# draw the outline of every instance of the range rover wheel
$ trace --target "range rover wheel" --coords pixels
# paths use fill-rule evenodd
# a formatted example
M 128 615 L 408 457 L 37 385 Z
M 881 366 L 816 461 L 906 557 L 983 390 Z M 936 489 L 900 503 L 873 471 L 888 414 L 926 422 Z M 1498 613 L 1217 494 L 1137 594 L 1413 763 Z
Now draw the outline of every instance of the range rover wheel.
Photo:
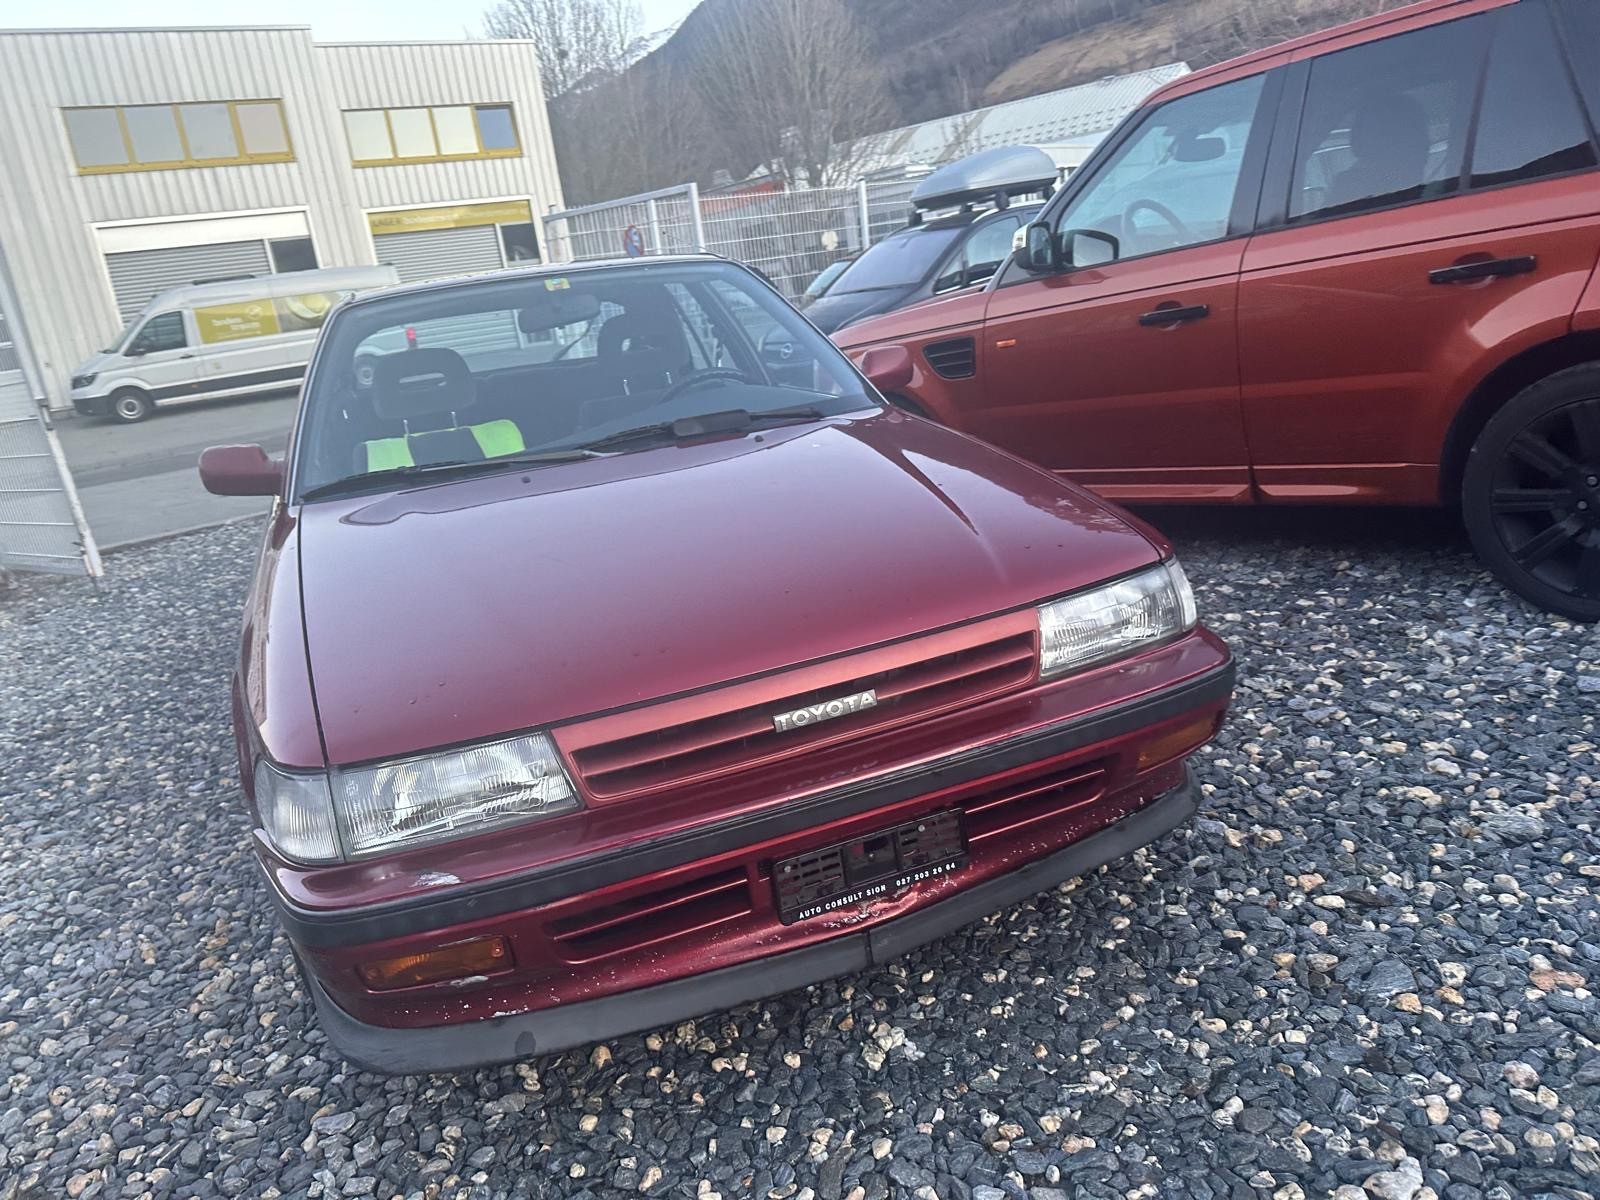
M 1600 362 L 1560 371 L 1521 392 L 1490 420 L 1471 450 L 1464 475 L 1462 497 L 1464 522 L 1479 556 L 1509 588 L 1543 608 L 1584 622 L 1600 621 Z
M 146 419 L 153 410 L 153 405 L 147 395 L 141 391 L 129 388 L 118 391 L 112 395 L 111 412 L 116 419 L 125 423 L 134 423 Z

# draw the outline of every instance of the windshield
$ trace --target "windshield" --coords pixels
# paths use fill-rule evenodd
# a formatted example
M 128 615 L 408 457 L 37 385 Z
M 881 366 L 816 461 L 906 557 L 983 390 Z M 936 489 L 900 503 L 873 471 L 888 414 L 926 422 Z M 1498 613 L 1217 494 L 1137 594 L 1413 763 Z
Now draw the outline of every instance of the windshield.
M 131 337 L 139 326 L 143 316 L 142 312 L 129 320 L 113 340 L 102 352 L 108 354 L 117 354 L 123 350 Z
M 921 226 L 898 231 L 866 250 L 839 278 L 828 293 L 835 294 L 910 286 L 919 283 L 966 230 L 965 224 L 940 228 Z
M 846 359 L 770 288 L 733 263 L 678 263 L 575 271 L 569 276 L 482 277 L 447 288 L 386 296 L 342 310 L 329 321 L 307 382 L 296 469 L 297 494 L 396 470 L 524 459 L 545 452 L 584 447 L 625 431 L 733 411 L 785 421 L 813 411 L 828 416 L 877 407 Z M 609 454 L 647 445 L 624 441 L 604 447 Z

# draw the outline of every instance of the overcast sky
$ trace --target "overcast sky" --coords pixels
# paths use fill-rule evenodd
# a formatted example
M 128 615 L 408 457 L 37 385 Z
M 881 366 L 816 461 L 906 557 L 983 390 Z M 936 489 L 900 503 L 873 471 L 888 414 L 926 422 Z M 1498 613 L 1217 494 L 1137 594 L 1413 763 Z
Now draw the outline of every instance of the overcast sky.
M 493 0 L 459 0 L 454 4 L 437 0 L 275 0 L 271 5 L 249 6 L 254 21 L 243 17 L 244 7 L 219 6 L 215 0 L 149 0 L 138 4 L 125 0 L 56 0 L 48 4 L 35 0 L 0 0 L 0 28 L 105 26 L 110 27 L 240 24 L 310 25 L 316 38 L 323 41 L 441 39 L 481 34 L 481 13 Z M 636 0 L 643 14 L 645 31 L 653 32 L 679 21 L 698 0 Z

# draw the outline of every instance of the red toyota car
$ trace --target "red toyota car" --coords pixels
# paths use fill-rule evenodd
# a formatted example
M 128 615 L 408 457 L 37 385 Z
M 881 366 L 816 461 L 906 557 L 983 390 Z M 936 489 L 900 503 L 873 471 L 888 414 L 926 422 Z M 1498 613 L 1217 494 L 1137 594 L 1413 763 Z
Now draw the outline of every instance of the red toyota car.
M 361 295 L 333 311 L 311 362 L 286 462 L 253 447 L 215 447 L 200 462 L 211 491 L 277 497 L 246 610 L 233 693 L 237 745 L 259 859 L 331 1042 L 355 1062 L 396 1073 L 456 1069 L 541 1053 L 666 1023 L 873 964 L 1146 844 L 1194 813 L 1199 798 L 1184 759 L 1216 731 L 1232 692 L 1231 656 L 1197 621 L 1188 581 L 1159 535 L 1045 471 L 881 402 L 909 371 L 903 350 L 868 357 L 865 377 L 749 270 L 697 256 L 502 274 Z
M 961 293 L 847 327 L 836 338 L 857 359 L 876 346 L 910 349 L 916 370 L 896 400 L 1122 501 L 1458 505 L 1480 558 L 1511 588 L 1541 606 L 1583 620 L 1600 620 L 1600 153 L 1600 4 L 1593 0 L 1430 0 L 1191 74 L 1159 91 L 1112 133 L 1022 236 L 1025 244 L 983 291 Z

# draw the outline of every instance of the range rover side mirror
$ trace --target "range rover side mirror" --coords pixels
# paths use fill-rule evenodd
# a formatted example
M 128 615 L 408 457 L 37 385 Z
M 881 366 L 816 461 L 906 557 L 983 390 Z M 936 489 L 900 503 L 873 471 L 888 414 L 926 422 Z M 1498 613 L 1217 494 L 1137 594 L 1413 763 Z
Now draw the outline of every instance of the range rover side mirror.
M 280 493 L 284 480 L 284 465 L 282 460 L 269 457 L 260 445 L 228 445 L 205 449 L 199 460 L 199 472 L 204 488 L 213 494 L 227 496 L 273 496 Z
M 860 370 L 880 392 L 894 392 L 910 385 L 914 374 L 914 365 L 910 352 L 902 345 L 873 347 L 861 359 Z
M 1048 224 L 1036 223 L 1025 228 L 1020 247 L 1016 253 L 1017 262 L 1027 271 L 1037 274 L 1047 274 L 1059 270 L 1061 265 L 1056 239 L 1052 230 Z
M 1073 229 L 1064 231 L 1061 236 L 1062 256 L 1065 266 L 1077 268 L 1103 265 L 1114 261 L 1120 257 L 1120 242 L 1114 235 L 1093 229 Z

